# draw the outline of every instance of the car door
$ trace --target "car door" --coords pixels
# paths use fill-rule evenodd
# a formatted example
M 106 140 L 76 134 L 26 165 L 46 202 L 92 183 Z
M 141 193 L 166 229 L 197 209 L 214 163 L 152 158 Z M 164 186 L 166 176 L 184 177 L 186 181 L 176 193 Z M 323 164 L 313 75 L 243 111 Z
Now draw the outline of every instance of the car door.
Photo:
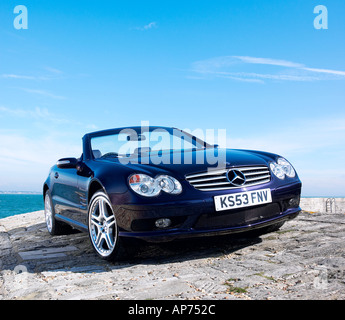
M 88 225 L 88 187 L 90 183 L 91 177 L 90 179 L 90 175 L 87 175 L 79 173 L 78 180 L 78 192 L 80 199 L 80 208 L 78 211 L 77 217 L 76 217 L 78 221 L 82 223 L 86 226 Z
M 78 211 L 80 204 L 80 198 L 78 194 L 78 177 L 76 168 L 58 168 L 56 165 L 52 171 L 52 175 L 51 179 L 54 181 L 52 193 L 52 199 L 54 207 L 55 213 L 60 215 L 68 220 L 75 220 L 75 215 Z

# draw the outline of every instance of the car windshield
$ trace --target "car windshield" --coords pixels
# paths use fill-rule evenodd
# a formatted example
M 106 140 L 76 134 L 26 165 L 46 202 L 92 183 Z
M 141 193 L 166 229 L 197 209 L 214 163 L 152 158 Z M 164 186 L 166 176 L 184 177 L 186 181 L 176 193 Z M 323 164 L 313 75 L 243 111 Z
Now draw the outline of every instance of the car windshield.
M 128 128 L 129 129 L 124 129 L 117 133 L 104 135 L 91 138 L 91 146 L 94 158 L 121 157 L 129 157 L 134 155 L 157 154 L 164 152 L 172 152 L 190 151 L 198 149 L 202 149 L 209 146 L 207 143 L 187 133 L 177 129 L 169 129 L 159 128 L 152 130 L 148 130 L 143 132 Z

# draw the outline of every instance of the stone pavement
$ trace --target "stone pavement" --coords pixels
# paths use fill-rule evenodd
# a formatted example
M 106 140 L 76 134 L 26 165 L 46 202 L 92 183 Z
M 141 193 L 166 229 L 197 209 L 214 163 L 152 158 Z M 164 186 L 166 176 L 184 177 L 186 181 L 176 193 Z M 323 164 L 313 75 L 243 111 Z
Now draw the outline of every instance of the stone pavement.
M 86 234 L 75 232 L 73 234 L 51 237 L 46 230 L 42 211 L 0 219 L 0 299 L 188 299 L 192 300 L 211 299 L 345 299 L 345 214 L 313 213 L 303 212 L 294 220 L 287 222 L 279 231 L 256 237 L 246 235 L 217 237 L 179 241 L 162 244 L 143 244 L 139 252 L 130 260 L 114 263 L 102 261 L 94 254 Z

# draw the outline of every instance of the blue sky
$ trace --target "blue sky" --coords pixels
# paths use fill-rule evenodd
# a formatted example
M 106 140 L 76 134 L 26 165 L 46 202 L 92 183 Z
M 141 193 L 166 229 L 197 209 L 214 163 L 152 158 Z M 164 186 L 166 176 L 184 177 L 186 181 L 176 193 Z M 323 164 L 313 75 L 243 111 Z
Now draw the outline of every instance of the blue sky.
M 51 1 L 6 1 L 0 4 L 0 190 L 25 190 L 39 191 L 51 165 L 59 158 L 66 156 L 78 156 L 81 152 L 81 138 L 86 132 L 130 125 L 140 125 L 141 121 L 149 121 L 151 125 L 160 125 L 194 129 L 226 129 L 228 146 L 236 148 L 248 148 L 265 150 L 281 154 L 293 163 L 303 183 L 303 195 L 345 196 L 345 2 L 340 0 L 304 1 L 291 0 L 263 1 Z M 18 30 L 13 27 L 14 7 L 19 4 L 28 7 L 28 30 Z M 314 7 L 321 4 L 328 8 L 328 29 L 314 29 Z

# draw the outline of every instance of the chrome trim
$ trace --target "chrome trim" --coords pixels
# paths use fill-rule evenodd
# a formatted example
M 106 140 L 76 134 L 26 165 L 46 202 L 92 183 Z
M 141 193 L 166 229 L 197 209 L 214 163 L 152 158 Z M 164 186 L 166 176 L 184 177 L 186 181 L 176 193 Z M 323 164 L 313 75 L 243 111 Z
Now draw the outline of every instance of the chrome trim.
M 250 179 L 246 179 L 246 181 L 255 181 L 259 179 L 257 178 L 248 178 Z M 270 178 L 270 175 L 266 175 L 262 177 L 260 177 L 260 179 L 269 178 Z
M 245 167 L 231 168 L 228 170 L 232 169 L 230 170 L 237 169 L 242 171 L 255 170 L 267 170 L 267 171 L 269 170 L 268 167 L 264 166 L 260 167 L 258 166 L 256 167 Z
M 247 173 L 246 176 L 256 175 L 259 174 L 255 172 L 253 173 Z M 263 172 L 262 173 L 262 174 L 265 173 L 269 174 L 270 173 L 268 169 L 267 171 Z M 260 173 L 261 175 L 261 172 Z
M 207 171 L 207 172 L 196 174 L 188 175 L 188 178 L 192 178 L 201 176 L 210 175 L 214 175 L 226 173 L 229 170 L 227 169 L 223 169 L 221 170 Z
M 236 167 L 219 170 L 209 171 L 206 172 L 187 175 L 185 177 L 188 182 L 196 189 L 202 191 L 212 191 L 232 189 L 238 189 L 248 187 L 266 183 L 270 181 L 271 177 L 269 169 L 267 166 L 254 166 L 252 167 Z M 237 170 L 242 172 L 246 179 L 245 183 L 241 186 L 237 186 L 228 181 L 227 175 L 230 170 Z
M 212 183 L 208 183 L 204 184 L 200 184 L 192 185 L 197 188 L 197 187 L 210 186 L 214 186 L 214 184 Z M 229 185 L 229 182 L 220 182 L 218 183 L 216 184 L 218 185 Z
M 224 176 L 219 176 L 221 177 L 213 177 L 209 178 L 199 179 L 194 180 L 193 178 L 192 182 L 190 179 L 189 182 L 197 183 L 198 182 L 208 181 L 215 180 L 224 179 L 228 179 Z
M 57 165 L 61 165 L 70 164 L 71 163 L 70 160 L 58 160 L 57 163 Z

